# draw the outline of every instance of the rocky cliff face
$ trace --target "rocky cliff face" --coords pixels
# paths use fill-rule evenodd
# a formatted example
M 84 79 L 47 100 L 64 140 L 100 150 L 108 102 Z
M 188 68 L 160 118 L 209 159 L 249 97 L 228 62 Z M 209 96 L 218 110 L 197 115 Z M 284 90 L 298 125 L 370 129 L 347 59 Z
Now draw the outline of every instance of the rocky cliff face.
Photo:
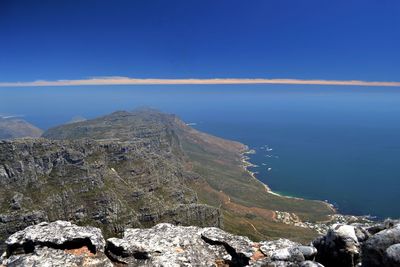
M 0 141 L 0 213 L 0 245 L 4 237 L 39 221 L 63 219 L 82 224 L 90 224 L 102 228 L 106 235 L 122 232 L 125 227 L 148 227 L 160 222 L 168 222 L 185 225 L 220 226 L 221 222 L 218 209 L 198 204 L 196 193 L 186 186 L 187 179 L 192 179 L 191 174 L 184 171 L 179 156 L 166 149 L 159 148 L 163 140 L 150 140 L 142 138 L 133 142 L 97 141 L 82 140 L 64 141 L 41 139 L 22 139 L 10 141 Z
M 246 235 L 256 240 L 262 240 L 268 237 L 295 237 L 297 241 L 311 241 L 317 234 L 312 228 L 286 224 L 279 221 L 278 211 L 300 214 L 303 221 L 326 220 L 326 215 L 334 212 L 323 202 L 284 198 L 266 192 L 265 187 L 243 168 L 242 154 L 246 149 L 245 145 L 206 134 L 189 127 L 175 116 L 147 109 L 132 112 L 120 111 L 95 119 L 62 125 L 51 129 L 44 133 L 45 139 L 24 139 L 0 142 L 0 239 L 25 227 L 42 221 L 62 219 L 72 221 L 82 225 L 93 225 L 101 228 L 107 236 L 121 233 L 125 227 L 149 227 L 161 222 L 187 225 L 210 226 L 223 226 L 222 222 L 225 218 L 224 229 L 237 234 Z
M 301 222 L 310 222 L 325 221 L 330 220 L 328 216 L 334 212 L 330 206 L 323 202 L 281 197 L 267 192 L 265 186 L 259 181 L 250 175 L 243 167 L 243 152 L 248 148 L 241 143 L 223 139 L 198 131 L 188 126 L 176 116 L 149 109 L 142 109 L 131 112 L 119 111 L 102 117 L 80 122 L 58 126 L 45 132 L 43 136 L 49 139 L 58 140 L 83 140 L 88 139 L 100 142 L 131 143 L 143 148 L 150 148 L 152 153 L 159 155 L 174 156 L 193 179 L 185 179 L 191 182 L 187 185 L 194 190 L 201 202 L 216 207 L 221 210 L 225 221 L 224 229 L 239 234 L 244 234 L 256 240 L 261 240 L 267 237 L 296 237 L 297 241 L 310 241 L 317 235 L 316 230 Z M 298 218 L 298 224 L 287 224 L 279 220 L 279 212 Z
M 391 267 L 400 266 L 400 221 L 389 221 L 384 224 L 371 226 L 351 225 L 334 225 L 325 236 L 322 236 L 309 245 L 302 245 L 286 239 L 282 239 L 255 243 L 246 237 L 233 235 L 215 227 L 175 226 L 171 224 L 163 223 L 148 229 L 126 229 L 122 238 L 109 238 L 105 241 L 100 229 L 92 227 L 82 227 L 63 221 L 58 221 L 51 223 L 42 223 L 29 227 L 10 236 L 6 241 L 6 251 L 0 259 L 0 263 L 6 266 L 137 266 L 227 266 L 320 267 L 327 266 L 353 267 L 357 266 L 370 267 L 386 266 Z
M 120 111 L 107 116 L 89 121 L 67 124 L 50 130 L 43 135 L 49 139 L 18 139 L 0 142 L 0 220 L 0 252 L 3 246 L 2 241 L 6 236 L 33 224 L 43 221 L 60 219 L 72 221 L 79 224 L 90 224 L 101 228 L 107 236 L 122 233 L 126 227 L 149 227 L 161 222 L 168 222 L 181 225 L 222 226 L 222 220 L 218 208 L 198 203 L 197 194 L 187 184 L 200 176 L 185 169 L 186 161 L 174 128 L 176 117 L 150 110 L 141 110 L 133 113 Z
M 49 139 L 64 140 L 90 139 L 99 140 L 117 141 L 140 142 L 146 142 L 148 147 L 156 151 L 166 151 L 179 153 L 179 141 L 174 130 L 174 124 L 175 116 L 158 112 L 150 109 L 142 109 L 134 112 L 118 111 L 108 115 L 91 120 L 68 124 L 63 125 L 49 129 L 42 136 Z M 177 149 L 176 152 L 172 150 Z

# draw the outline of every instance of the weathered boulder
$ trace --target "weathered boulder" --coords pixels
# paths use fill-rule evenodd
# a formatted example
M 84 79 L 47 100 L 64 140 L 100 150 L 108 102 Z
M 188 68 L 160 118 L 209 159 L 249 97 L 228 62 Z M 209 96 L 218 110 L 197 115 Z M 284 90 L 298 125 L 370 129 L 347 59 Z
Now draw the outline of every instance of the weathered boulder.
M 25 212 L 18 211 L 14 211 L 8 214 L 0 214 L 0 255 L 5 249 L 5 241 L 4 243 L 5 238 L 18 231 L 26 228 L 31 225 L 37 224 L 44 221 L 47 221 L 48 219 L 47 215 L 43 212 L 39 211 Z
M 390 265 L 398 260 L 399 260 L 400 254 L 399 248 L 394 244 L 400 244 L 400 224 L 397 224 L 392 227 L 381 231 L 375 234 L 362 244 L 362 249 L 363 257 L 362 262 L 363 266 L 369 267 L 378 266 L 386 266 L 383 264 L 388 264 L 387 266 L 400 266 L 398 265 Z
M 400 244 L 396 244 L 391 246 L 387 249 L 386 249 L 383 262 L 385 266 L 393 267 L 396 266 L 400 266 Z
M 339 224 L 334 224 L 329 230 L 327 234 L 313 241 L 313 245 L 315 246 L 318 251 L 316 258 L 317 261 L 328 267 L 330 266 L 334 267 L 338 266 L 345 267 L 353 267 L 357 265 L 360 261 L 360 257 L 361 251 L 360 244 L 356 234 L 356 228 L 355 226 Z
M 358 266 L 367 267 L 384 266 L 391 267 L 400 266 L 400 223 L 394 224 L 375 225 L 370 233 L 368 226 L 335 224 L 326 234 L 313 242 L 314 246 L 307 246 L 285 239 L 266 241 L 255 243 L 246 237 L 233 235 L 215 227 L 177 226 L 167 223 L 162 223 L 150 228 L 131 228 L 125 229 L 123 238 L 110 238 L 105 242 L 100 229 L 92 227 L 81 227 L 65 221 L 56 221 L 51 223 L 40 223 L 13 234 L 5 241 L 6 251 L 0 259 L 0 266 L 118 266 L 122 265 L 131 266 L 241 266 L 264 267 L 291 267 Z M 375 229 L 384 229 L 376 233 Z
M 18 267 L 22 266 L 27 267 L 44 267 L 53 266 L 76 267 L 80 266 L 91 267 L 114 267 L 113 263 L 109 259 L 109 258 L 102 253 L 93 254 L 85 248 L 77 249 L 69 249 L 63 250 L 46 247 L 37 247 L 34 252 L 27 254 L 13 255 L 3 261 L 3 265 L 9 267 Z
M 317 252 L 315 247 L 309 246 L 304 246 L 298 243 L 285 239 L 278 239 L 280 240 L 268 241 L 260 242 L 260 251 L 271 261 L 279 261 L 299 263 L 308 260 L 314 259 Z
M 206 228 L 201 232 L 201 237 L 206 243 L 216 245 L 221 245 L 232 255 L 230 252 L 235 252 L 234 256 L 236 261 L 242 262 L 246 262 L 246 259 L 251 257 L 255 251 L 254 247 L 254 243 L 246 237 L 242 236 L 238 236 L 230 234 L 218 228 L 212 227 Z
M 106 250 L 108 255 L 115 261 L 131 265 L 150 266 L 212 266 L 219 263 L 225 263 L 243 266 L 248 264 L 251 256 L 255 249 L 252 247 L 253 243 L 247 238 L 229 234 L 217 228 L 207 228 L 175 226 L 171 224 L 163 223 L 155 226 L 149 229 L 126 229 L 122 239 L 116 238 L 111 238 L 107 240 Z
M 310 260 L 314 259 L 317 253 L 317 249 L 315 247 L 311 246 L 300 246 L 298 247 L 300 251 L 303 255 L 306 260 Z
M 105 242 L 100 229 L 92 227 L 82 227 L 63 221 L 58 221 L 50 223 L 44 222 L 27 228 L 12 235 L 5 242 L 7 247 L 2 260 L 2 264 L 6 266 L 88 266 L 113 266 L 111 262 L 104 253 Z
M 45 222 L 30 226 L 23 230 L 13 234 L 6 240 L 7 250 L 7 255 L 9 256 L 19 249 L 30 250 L 34 250 L 35 246 L 72 247 L 82 244 L 88 247 L 88 249 L 94 253 L 98 251 L 104 251 L 105 242 L 100 229 L 92 227 L 80 227 L 65 221 L 57 221 L 50 223 Z
M 126 229 L 123 238 L 111 238 L 107 240 L 106 252 L 113 261 L 134 266 L 243 266 L 286 266 L 299 267 L 306 258 L 313 258 L 316 253 L 316 249 L 310 246 L 306 246 L 284 239 L 254 243 L 246 237 L 233 235 L 226 232 L 218 228 L 212 227 L 205 228 L 193 227 L 175 226 L 171 224 L 160 224 L 149 229 Z
M 379 223 L 377 223 L 368 227 L 366 227 L 366 231 L 371 235 L 373 235 L 383 230 L 389 229 L 394 227 L 395 225 L 400 224 L 400 220 L 387 219 L 383 222 Z
M 278 239 L 280 240 L 264 242 L 260 242 L 261 246 L 260 249 L 268 258 L 274 261 L 289 261 L 300 262 L 306 260 L 298 247 L 298 244 L 289 240 L 283 239 Z
M 370 267 L 387 266 L 400 266 L 400 221 L 392 220 L 387 220 L 373 225 L 369 224 L 358 224 L 350 225 L 336 224 L 331 227 L 327 234 L 316 239 L 313 243 L 318 250 L 316 260 L 326 266 L 347 266 L 351 267 L 356 266 Z

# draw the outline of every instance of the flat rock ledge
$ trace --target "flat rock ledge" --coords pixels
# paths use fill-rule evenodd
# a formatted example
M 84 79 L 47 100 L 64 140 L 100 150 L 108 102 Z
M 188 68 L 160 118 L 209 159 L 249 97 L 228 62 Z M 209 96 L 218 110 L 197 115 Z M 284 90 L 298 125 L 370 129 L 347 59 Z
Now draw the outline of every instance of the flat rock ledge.
M 258 243 L 253 242 L 246 237 L 233 235 L 218 228 L 211 227 L 205 228 L 190 226 L 186 227 L 163 223 L 148 229 L 126 229 L 123 238 L 109 238 L 106 242 L 101 233 L 100 229 L 92 227 L 81 227 L 65 221 L 57 221 L 50 223 L 42 223 L 29 227 L 10 236 L 6 241 L 6 252 L 1 256 L 0 266 L 33 266 L 37 267 L 46 266 L 321 266 L 305 259 L 312 259 L 316 253 L 315 247 L 305 246 L 283 239 Z
M 2 256 L 1 261 L 3 266 L 114 266 L 104 252 L 106 242 L 103 237 L 100 229 L 92 227 L 81 227 L 65 221 L 56 221 L 51 223 L 43 222 L 36 225 L 30 226 L 21 231 L 17 232 L 12 235 L 5 241 L 6 247 L 6 251 Z
M 100 229 L 92 227 L 81 227 L 65 221 L 57 221 L 50 223 L 42 223 L 31 226 L 10 236 L 6 241 L 6 252 L 0 257 L 0 266 L 33 266 L 37 267 L 52 266 L 249 266 L 286 267 L 326 267 L 333 266 L 348 267 L 400 266 L 400 221 L 389 221 L 373 226 L 351 225 L 337 224 L 332 226 L 326 235 L 318 238 L 309 245 L 304 245 L 285 239 L 266 241 L 256 243 L 246 237 L 233 235 L 215 227 L 176 226 L 171 224 L 162 223 L 148 229 L 126 229 L 122 238 L 110 238 L 105 242 Z

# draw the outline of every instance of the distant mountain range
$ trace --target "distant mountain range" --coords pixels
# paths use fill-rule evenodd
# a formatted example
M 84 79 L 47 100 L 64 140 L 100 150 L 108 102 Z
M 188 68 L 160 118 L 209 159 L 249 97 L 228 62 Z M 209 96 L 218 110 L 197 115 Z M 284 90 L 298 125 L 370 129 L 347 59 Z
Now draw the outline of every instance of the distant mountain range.
M 133 112 L 119 111 L 103 117 L 58 126 L 43 133 L 42 138 L 28 138 L 0 141 L 0 231 L 0 244 L 4 237 L 33 223 L 62 219 L 85 225 L 90 224 L 101 228 L 106 236 L 122 233 L 126 227 L 149 227 L 161 222 L 168 222 L 180 225 L 216 226 L 237 234 L 246 235 L 255 240 L 270 238 L 287 237 L 299 241 L 310 241 L 318 235 L 314 222 L 327 221 L 335 211 L 325 202 L 283 197 L 272 193 L 246 170 L 243 162 L 247 147 L 240 143 L 219 138 L 196 130 L 187 125 L 176 116 L 149 109 L 142 109 Z M 32 131 L 32 136 L 37 137 L 39 132 Z
M 41 136 L 42 132 L 42 130 L 20 118 L 14 117 L 7 117 L 3 116 L 2 118 L 0 115 L 0 139 L 18 138 L 23 137 L 37 137 Z

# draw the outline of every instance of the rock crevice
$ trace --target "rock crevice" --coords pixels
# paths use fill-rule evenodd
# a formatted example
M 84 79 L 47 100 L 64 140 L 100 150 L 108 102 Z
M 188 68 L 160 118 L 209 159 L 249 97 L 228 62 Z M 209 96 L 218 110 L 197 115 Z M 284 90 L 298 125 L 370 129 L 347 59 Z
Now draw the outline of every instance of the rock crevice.
M 126 228 L 122 238 L 112 238 L 104 239 L 100 229 L 93 227 L 86 227 L 78 226 L 66 221 L 56 221 L 51 223 L 42 223 L 28 227 L 11 235 L 5 242 L 7 249 L 0 260 L 1 264 L 5 266 L 127 266 L 232 266 L 319 267 L 324 266 L 357 267 L 400 266 L 400 221 L 392 221 L 372 226 L 335 224 L 331 227 L 326 235 L 319 237 L 309 245 L 304 245 L 285 239 L 272 240 L 255 243 L 246 237 L 234 235 L 215 227 L 178 226 L 167 223 L 162 223 L 148 229 L 134 228 Z
M 50 223 L 41 223 L 27 228 L 12 235 L 6 240 L 7 252 L 3 254 L 0 262 L 5 266 L 118 266 L 122 265 L 131 266 L 310 266 L 304 258 L 312 259 L 307 251 L 315 251 L 313 247 L 305 246 L 286 240 L 267 241 L 261 244 L 255 243 L 246 237 L 233 235 L 215 227 L 177 226 L 167 223 L 163 223 L 147 229 L 131 228 L 126 229 L 122 238 L 110 238 L 105 241 L 101 233 L 100 229 L 92 227 L 81 227 L 62 220 Z M 297 258 L 293 255 L 302 255 Z

